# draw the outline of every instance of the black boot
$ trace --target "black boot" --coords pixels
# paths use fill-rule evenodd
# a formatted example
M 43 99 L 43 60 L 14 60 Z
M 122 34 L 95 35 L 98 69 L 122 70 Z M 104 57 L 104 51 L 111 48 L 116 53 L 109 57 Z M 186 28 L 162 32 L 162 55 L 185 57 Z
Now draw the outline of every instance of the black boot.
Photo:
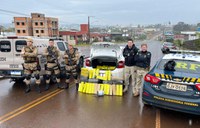
M 79 87 L 79 83 L 76 83 L 76 89 L 78 92 Z
M 30 85 L 26 85 L 25 93 L 29 93 L 31 90 Z
M 62 88 L 59 83 L 56 83 L 57 88 Z
M 49 90 L 49 84 L 46 84 L 45 90 L 47 90 L 45 91 Z
M 66 83 L 65 88 L 66 89 L 70 88 L 69 87 L 69 83 Z
M 38 85 L 36 85 L 36 91 L 39 93 L 41 93 L 40 86 Z

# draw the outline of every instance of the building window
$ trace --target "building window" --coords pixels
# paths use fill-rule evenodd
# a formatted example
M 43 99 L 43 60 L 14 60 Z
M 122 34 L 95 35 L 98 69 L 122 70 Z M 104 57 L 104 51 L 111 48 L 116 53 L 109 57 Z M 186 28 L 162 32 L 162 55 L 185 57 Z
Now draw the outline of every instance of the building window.
M 40 15 L 37 16 L 40 17 Z
M 44 33 L 44 30 L 41 30 L 41 33 Z
M 36 33 L 39 33 L 39 30 L 36 30 Z
M 22 21 L 22 25 L 25 25 L 24 21 L 23 23 Z
M 26 33 L 26 30 L 23 30 L 23 33 Z
M 43 26 L 43 22 L 40 22 L 40 25 Z
M 17 30 L 17 33 L 20 33 L 20 30 Z
M 20 25 L 20 23 L 18 22 L 15 23 L 18 25 Z
M 35 22 L 35 25 L 38 26 L 38 22 Z

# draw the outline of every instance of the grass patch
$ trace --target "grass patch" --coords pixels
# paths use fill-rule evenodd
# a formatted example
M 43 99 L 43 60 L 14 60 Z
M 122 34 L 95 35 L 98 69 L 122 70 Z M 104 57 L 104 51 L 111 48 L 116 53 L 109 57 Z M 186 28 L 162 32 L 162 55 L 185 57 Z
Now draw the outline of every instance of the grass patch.
M 198 51 L 200 50 L 200 39 L 196 39 L 198 40 L 187 41 L 183 43 L 183 48 L 188 48 L 186 49 Z

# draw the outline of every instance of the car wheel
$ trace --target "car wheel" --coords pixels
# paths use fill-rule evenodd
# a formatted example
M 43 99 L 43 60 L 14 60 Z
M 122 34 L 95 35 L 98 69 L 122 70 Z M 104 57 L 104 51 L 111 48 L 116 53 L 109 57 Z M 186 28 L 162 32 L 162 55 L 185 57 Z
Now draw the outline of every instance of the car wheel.
M 168 47 L 166 50 L 166 53 L 169 53 L 170 51 Z
M 14 79 L 15 83 L 23 83 L 25 81 L 22 81 L 26 78 L 23 77 L 22 78 L 18 78 Z

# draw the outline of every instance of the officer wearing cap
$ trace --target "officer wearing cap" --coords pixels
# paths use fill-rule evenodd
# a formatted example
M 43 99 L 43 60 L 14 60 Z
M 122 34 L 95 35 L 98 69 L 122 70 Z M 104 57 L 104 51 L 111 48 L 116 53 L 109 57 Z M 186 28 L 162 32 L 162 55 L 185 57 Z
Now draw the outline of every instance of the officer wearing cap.
M 57 83 L 56 84 L 59 89 L 60 85 L 60 74 L 59 65 L 58 61 L 60 57 L 60 53 L 58 49 L 56 49 L 58 48 L 54 46 L 54 40 L 52 39 L 49 40 L 49 45 L 44 51 L 43 55 L 45 55 L 47 60 L 46 69 L 46 85 L 45 90 L 48 90 L 49 88 L 50 78 L 53 73 L 56 75 L 56 79 Z
M 135 96 L 139 96 L 140 89 L 142 85 L 142 81 L 145 75 L 146 75 L 150 68 L 151 57 L 151 53 L 148 51 L 147 50 L 147 44 L 142 44 L 141 46 L 141 50 L 137 53 L 135 57 L 136 65 L 136 86 L 133 87 L 134 95 Z
M 76 85 L 76 89 L 78 89 L 78 74 L 77 69 L 79 58 L 80 56 L 77 48 L 74 48 L 74 44 L 71 42 L 68 43 L 68 48 L 65 52 L 64 56 L 63 57 L 65 61 L 66 67 L 65 66 L 66 72 L 66 85 L 62 88 L 64 88 L 68 89 L 69 85 L 69 80 L 71 76 L 72 75 L 75 80 Z
M 36 88 L 39 93 L 41 92 L 40 89 L 39 84 L 40 86 L 40 77 L 38 67 L 39 63 L 38 65 L 38 57 L 37 59 L 38 52 L 36 47 L 34 46 L 33 45 L 33 41 L 30 37 L 30 39 L 27 39 L 27 46 L 25 46 L 22 48 L 21 55 L 23 57 L 24 61 L 23 68 L 24 66 L 24 71 L 26 87 L 25 92 L 27 93 L 31 91 L 30 83 L 31 81 L 31 77 L 33 74 L 36 79 Z

